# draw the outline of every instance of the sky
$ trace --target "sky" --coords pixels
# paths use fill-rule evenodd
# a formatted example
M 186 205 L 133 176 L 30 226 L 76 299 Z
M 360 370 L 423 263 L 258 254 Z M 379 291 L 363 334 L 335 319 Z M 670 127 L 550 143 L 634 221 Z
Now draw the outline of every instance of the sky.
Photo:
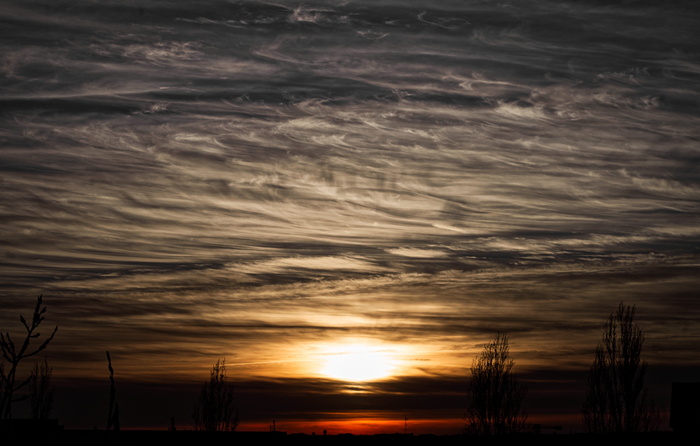
M 68 428 L 105 428 L 110 384 L 105 351 L 112 355 L 122 428 L 192 428 L 191 413 L 200 387 L 217 359 L 225 359 L 228 377 L 235 386 L 242 430 L 267 430 L 274 419 L 277 430 L 312 433 L 458 433 L 463 429 L 471 361 L 498 332 L 507 333 L 517 376 L 529 389 L 525 402 L 531 423 L 562 426 L 564 432 L 580 431 L 586 376 L 606 318 L 622 303 L 636 307 L 636 320 L 646 335 L 643 357 L 648 363 L 647 384 L 667 429 L 671 382 L 700 380 L 700 168 L 700 16 L 691 3 L 576 1 L 236 1 L 0 1 L 0 330 L 21 337 L 20 315 L 29 316 L 39 294 L 48 308 L 41 335 L 60 327 L 48 349 L 25 362 L 24 372 L 44 356 L 52 367 L 56 390 L 54 415 Z

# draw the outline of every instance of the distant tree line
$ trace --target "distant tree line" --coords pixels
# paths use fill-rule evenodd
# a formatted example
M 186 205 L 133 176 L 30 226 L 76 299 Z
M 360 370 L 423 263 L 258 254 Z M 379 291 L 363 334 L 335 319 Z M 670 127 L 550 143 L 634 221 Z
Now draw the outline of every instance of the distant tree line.
M 612 313 L 604 324 L 602 340 L 595 349 L 594 359 L 589 371 L 585 400 L 582 406 L 583 422 L 588 431 L 594 433 L 624 433 L 653 431 L 658 427 L 659 414 L 650 400 L 644 383 L 647 363 L 640 359 L 645 335 L 634 321 L 635 307 L 620 303 L 616 312 Z M 466 416 L 468 433 L 476 435 L 502 435 L 523 431 L 526 425 L 527 415 L 523 405 L 527 390 L 513 372 L 515 361 L 510 358 L 508 335 L 499 332 L 492 341 L 484 345 L 483 351 L 472 361 Z M 8 332 L 0 332 L 0 347 L 2 358 L 0 365 L 0 420 L 11 419 L 13 402 L 29 399 L 32 417 L 36 419 L 49 418 L 53 403 L 54 388 L 51 381 L 52 369 L 46 361 L 35 365 L 29 376 L 21 381 L 17 377 L 18 367 L 22 361 L 45 350 L 56 334 L 58 326 L 41 342 L 37 330 L 45 318 L 46 307 L 42 305 L 42 296 L 39 296 L 29 323 L 21 314 L 19 318 L 25 332 L 22 342 L 16 342 Z M 225 360 L 218 360 L 211 369 L 209 379 L 203 384 L 193 410 L 193 426 L 195 430 L 216 431 L 234 431 L 239 423 L 238 410 L 234 402 L 234 386 L 227 381 Z M 110 374 L 110 400 L 107 429 L 119 430 L 119 410 L 115 395 L 114 371 L 109 353 L 107 351 L 108 366 Z M 26 386 L 28 394 L 19 394 Z

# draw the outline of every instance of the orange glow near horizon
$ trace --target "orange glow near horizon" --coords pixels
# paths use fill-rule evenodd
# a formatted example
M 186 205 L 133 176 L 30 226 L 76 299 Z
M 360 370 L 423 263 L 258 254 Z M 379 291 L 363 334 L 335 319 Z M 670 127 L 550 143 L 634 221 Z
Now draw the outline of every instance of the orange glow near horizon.
M 289 434 L 300 433 L 311 435 L 323 435 L 324 429 L 327 435 L 338 435 L 342 434 L 365 435 L 406 433 L 414 435 L 457 435 L 463 433 L 466 426 L 466 420 L 458 413 L 451 417 L 439 418 L 432 418 L 421 415 L 413 414 L 409 412 L 406 419 L 400 414 L 394 417 L 384 416 L 377 413 L 369 413 L 364 417 L 357 413 L 328 413 L 328 419 L 318 420 L 296 420 L 292 419 L 276 421 L 276 430 Z M 580 413 L 561 413 L 555 415 L 551 414 L 547 415 L 538 414 L 528 417 L 525 432 L 534 432 L 536 425 L 540 425 L 541 433 L 569 433 L 582 431 Z M 267 431 L 272 429 L 271 423 L 259 422 L 248 422 L 239 426 L 238 431 Z
M 278 421 L 275 429 L 289 434 L 298 433 L 323 435 L 324 429 L 328 435 L 350 434 L 358 435 L 393 434 L 397 433 L 422 434 L 438 434 L 443 435 L 458 434 L 463 427 L 464 420 L 458 418 L 450 419 L 411 419 L 410 417 L 405 421 L 403 417 L 393 418 L 371 417 L 358 417 L 356 413 L 353 417 L 320 421 L 304 420 L 296 420 Z M 270 424 L 260 423 L 249 423 L 244 426 L 240 426 L 238 430 L 249 431 L 265 431 L 271 428 Z

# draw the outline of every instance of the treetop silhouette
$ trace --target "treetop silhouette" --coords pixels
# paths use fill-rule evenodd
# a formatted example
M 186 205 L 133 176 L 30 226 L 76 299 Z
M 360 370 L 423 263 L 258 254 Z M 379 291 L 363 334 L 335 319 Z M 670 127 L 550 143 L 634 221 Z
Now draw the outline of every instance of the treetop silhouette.
M 602 341 L 596 347 L 594 360 L 589 372 L 587 394 L 582 408 L 584 424 L 589 431 L 595 433 L 614 433 L 647 432 L 655 429 L 658 422 L 658 414 L 653 405 L 647 398 L 647 390 L 644 386 L 644 380 L 648 364 L 640 359 L 644 340 L 644 333 L 634 321 L 635 306 L 625 306 L 621 301 L 616 312 L 612 313 L 604 325 Z
M 216 362 L 212 368 L 209 380 L 203 384 L 199 397 L 195 405 L 193 413 L 193 423 L 195 430 L 216 431 L 230 431 L 235 430 L 239 422 L 238 411 L 234 404 L 234 386 L 227 381 L 225 359 Z
M 484 345 L 484 349 L 480 355 L 474 358 L 471 368 L 472 375 L 469 388 L 467 415 L 467 429 L 468 433 L 479 435 L 497 435 L 514 433 L 523 430 L 527 417 L 523 409 L 522 404 L 527 391 L 526 387 L 515 378 L 512 371 L 515 362 L 509 355 L 508 335 L 498 333 L 493 341 Z

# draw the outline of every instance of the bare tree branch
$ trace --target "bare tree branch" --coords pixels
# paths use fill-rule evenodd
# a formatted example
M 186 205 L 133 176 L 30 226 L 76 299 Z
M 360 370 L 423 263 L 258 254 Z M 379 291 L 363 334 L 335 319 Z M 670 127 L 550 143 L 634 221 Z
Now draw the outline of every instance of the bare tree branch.
M 46 311 L 46 306 L 42 307 L 42 296 L 40 295 L 35 306 L 30 325 L 27 321 L 21 314 L 19 318 L 26 332 L 24 339 L 19 349 L 17 349 L 16 344 L 8 332 L 0 333 L 0 347 L 3 359 L 9 362 L 9 369 L 6 373 L 4 369 L 4 364 L 0 364 L 0 419 L 9 419 L 11 416 L 11 411 L 12 403 L 21 399 L 14 396 L 15 392 L 25 386 L 29 383 L 30 377 L 16 385 L 16 375 L 18 366 L 23 359 L 36 355 L 45 349 L 53 339 L 59 327 L 56 326 L 50 336 L 45 339 L 37 348 L 30 349 L 31 340 L 37 338 L 41 335 L 36 331 L 45 318 L 43 315 Z

